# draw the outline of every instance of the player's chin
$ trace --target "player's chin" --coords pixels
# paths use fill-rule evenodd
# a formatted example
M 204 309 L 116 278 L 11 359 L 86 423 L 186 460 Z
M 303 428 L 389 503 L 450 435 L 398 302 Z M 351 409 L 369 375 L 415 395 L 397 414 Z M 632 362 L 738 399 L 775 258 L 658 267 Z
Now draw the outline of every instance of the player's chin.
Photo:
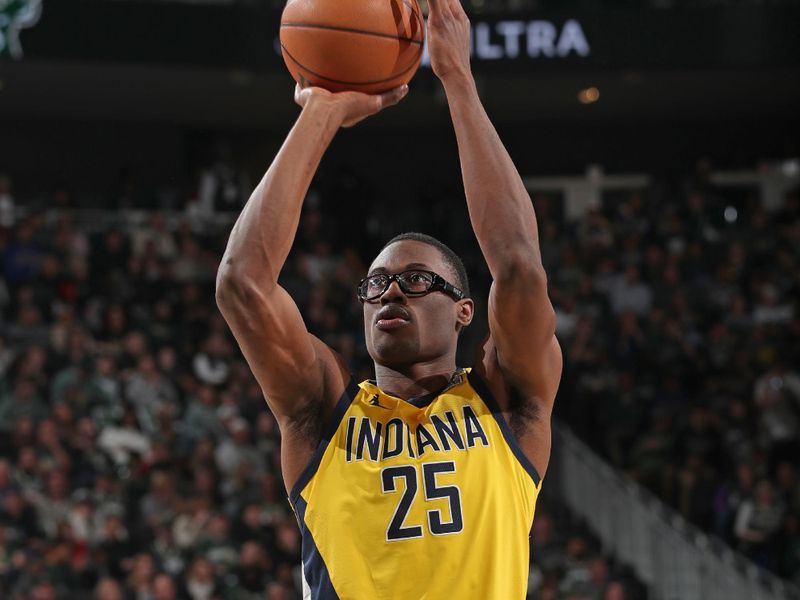
M 370 353 L 374 361 L 383 365 L 394 365 L 409 364 L 415 362 L 419 356 L 420 348 L 419 340 L 414 336 L 397 336 L 381 332 L 373 333 L 372 346 Z

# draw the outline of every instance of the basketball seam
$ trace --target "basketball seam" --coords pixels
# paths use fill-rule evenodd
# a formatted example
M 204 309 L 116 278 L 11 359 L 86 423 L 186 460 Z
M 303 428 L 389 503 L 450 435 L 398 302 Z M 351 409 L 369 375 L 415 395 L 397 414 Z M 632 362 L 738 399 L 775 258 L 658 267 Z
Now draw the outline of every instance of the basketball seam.
M 334 83 L 348 85 L 369 85 L 382 83 L 396 78 L 414 68 L 417 60 L 412 61 L 409 66 L 387 78 L 369 81 L 348 81 L 335 79 L 327 77 L 308 68 L 297 60 L 286 48 L 281 42 L 281 48 L 291 60 L 301 68 L 314 76 Z
M 287 22 L 281 24 L 281 28 L 285 27 L 290 28 L 306 28 L 332 30 L 373 36 L 404 41 L 415 44 L 421 45 L 425 39 L 420 40 L 378 32 L 375 32 L 353 28 L 342 27 L 327 25 L 298 22 Z
M 419 6 L 413 6 L 409 0 L 402 0 L 405 6 L 409 9 L 410 13 L 415 19 L 418 25 L 423 33 L 423 42 L 424 40 L 424 32 L 425 28 L 423 22 L 423 20 L 419 11 Z

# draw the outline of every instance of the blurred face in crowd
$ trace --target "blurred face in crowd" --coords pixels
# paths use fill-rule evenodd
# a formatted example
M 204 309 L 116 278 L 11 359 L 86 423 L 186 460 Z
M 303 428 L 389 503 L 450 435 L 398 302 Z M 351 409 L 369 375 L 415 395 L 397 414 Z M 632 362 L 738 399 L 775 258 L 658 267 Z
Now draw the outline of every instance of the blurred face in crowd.
M 290 597 L 286 589 L 282 584 L 276 582 L 272 582 L 267 588 L 266 597 L 267 600 L 289 600 Z
M 392 281 L 387 290 L 377 299 L 363 303 L 365 338 L 369 354 L 376 363 L 395 368 L 438 359 L 455 353 L 459 328 L 470 324 L 473 312 L 473 302 L 469 299 L 456 301 L 446 293 L 435 291 L 423 296 L 413 297 L 406 296 L 396 281 Z M 447 264 L 439 250 L 431 245 L 413 240 L 403 240 L 391 244 L 376 257 L 368 271 L 368 275 L 381 273 L 396 274 L 411 269 L 421 269 L 435 272 L 452 284 L 459 288 L 457 275 Z
M 49 420 L 44 420 L 39 423 L 37 434 L 38 442 L 41 446 L 48 447 L 51 445 L 59 443 L 57 432 L 54 422 L 48 419 Z
M 232 438 L 235 443 L 240 446 L 245 446 L 249 444 L 250 436 L 249 428 L 246 420 L 239 418 L 232 420 L 230 427 Z
M 553 528 L 552 523 L 548 514 L 540 511 L 533 523 L 531 536 L 535 544 L 543 545 L 549 543 L 552 538 L 552 532 Z
M 263 551 L 260 545 L 254 542 L 247 542 L 242 546 L 240 558 L 240 564 L 245 567 L 250 566 L 256 566 L 262 563 L 263 557 Z
M 150 555 L 144 554 L 140 554 L 135 557 L 133 568 L 131 574 L 131 579 L 134 583 L 143 584 L 147 584 L 152 579 L 154 571 L 154 564 L 153 559 Z
M 228 522 L 224 515 L 216 514 L 211 517 L 206 530 L 208 534 L 212 539 L 221 540 L 226 538 L 228 534 Z
M 147 352 L 147 340 L 141 332 L 135 331 L 137 332 L 132 332 L 126 335 L 124 343 L 125 351 L 132 356 L 138 357 Z
M 38 585 L 37 585 L 31 590 L 30 597 L 31 600 L 56 600 L 56 591 L 53 585 L 49 583 L 43 583 Z
M 260 528 L 262 523 L 261 520 L 261 513 L 259 507 L 253 504 L 245 506 L 242 516 L 242 521 L 250 528 L 255 530 Z
M 280 486 L 278 482 L 278 478 L 270 474 L 266 474 L 261 481 L 262 500 L 275 501 L 279 499 L 280 491 Z
M 35 451 L 32 446 L 26 446 L 20 450 L 17 463 L 19 468 L 26 472 L 31 473 L 37 470 L 37 459 Z
M 99 582 L 95 590 L 95 600 L 123 600 L 122 590 L 118 582 L 110 578 L 106 578 Z
M 280 548 L 288 552 L 299 551 L 301 542 L 298 529 L 290 520 L 278 526 L 277 544 Z
M 35 388 L 32 382 L 25 378 L 21 379 L 18 379 L 15 388 L 15 398 L 19 401 L 28 401 L 34 398 L 35 394 Z
M 604 600 L 627 600 L 627 595 L 624 586 L 619 582 L 611 582 L 607 588 L 604 596 Z
M 48 479 L 47 486 L 48 495 L 53 499 L 60 500 L 66 498 L 68 490 L 68 483 L 63 473 L 57 471 L 52 473 Z
M 214 575 L 211 563 L 205 557 L 200 557 L 193 562 L 190 571 L 189 579 L 194 582 L 203 584 L 213 582 Z
M 778 484 L 782 490 L 790 491 L 795 488 L 797 481 L 797 473 L 794 466 L 789 461 L 783 461 L 778 466 L 776 475 L 777 475 Z
M 737 468 L 737 479 L 740 487 L 747 490 L 752 488 L 754 481 L 754 476 L 752 468 L 748 463 L 740 463 Z
M 158 361 L 158 366 L 162 371 L 169 372 L 173 371 L 177 365 L 177 356 L 173 347 L 163 347 L 158 352 L 157 363 Z
M 595 586 L 601 586 L 606 582 L 608 575 L 608 566 L 604 558 L 600 557 L 595 557 L 589 564 L 591 578 Z
M 122 520 L 119 515 L 111 514 L 105 518 L 103 536 L 106 541 L 111 541 L 123 538 L 125 537 L 125 532 Z
M 771 505 L 773 502 L 774 496 L 772 484 L 767 480 L 760 480 L 757 485 L 755 492 L 757 503 L 761 505 Z
M 2 506 L 6 513 L 11 517 L 16 519 L 21 517 L 25 508 L 25 504 L 24 500 L 20 494 L 16 492 L 11 493 L 6 495 L 5 499 Z
M 164 574 L 160 574 L 154 579 L 153 586 L 153 594 L 155 600 L 174 600 L 176 597 L 176 588 L 175 584 L 169 576 Z
M 10 485 L 11 481 L 10 467 L 8 462 L 4 459 L 0 461 L 0 489 L 1 489 Z

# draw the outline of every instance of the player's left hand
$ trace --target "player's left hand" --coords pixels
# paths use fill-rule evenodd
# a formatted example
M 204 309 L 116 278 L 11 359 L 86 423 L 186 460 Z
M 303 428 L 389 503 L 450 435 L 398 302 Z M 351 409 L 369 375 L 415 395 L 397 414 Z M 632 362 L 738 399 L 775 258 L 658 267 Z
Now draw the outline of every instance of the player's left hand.
M 469 48 L 470 28 L 469 20 L 459 0 L 428 0 L 429 11 L 428 18 L 428 50 L 432 69 L 443 83 L 458 77 L 471 77 Z

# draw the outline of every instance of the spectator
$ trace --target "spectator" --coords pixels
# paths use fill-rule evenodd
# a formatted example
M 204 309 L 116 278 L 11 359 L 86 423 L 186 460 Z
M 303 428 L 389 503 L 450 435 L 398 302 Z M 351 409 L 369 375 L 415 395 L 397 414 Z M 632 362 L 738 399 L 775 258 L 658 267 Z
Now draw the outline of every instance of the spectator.
M 33 280 L 40 271 L 44 253 L 40 244 L 35 238 L 36 232 L 36 225 L 34 221 L 29 219 L 20 223 L 16 230 L 16 235 L 13 241 L 7 245 L 3 253 L 3 260 L 4 272 L 7 282 L 13 286 Z
M 274 569 L 262 546 L 258 542 L 250 541 L 243 544 L 240 553 L 239 564 L 235 571 L 238 586 L 250 593 L 262 595 L 266 589 L 267 584 L 269 583 L 267 574 Z
M 137 368 L 132 374 L 125 389 L 125 395 L 128 401 L 135 407 L 137 419 L 143 431 L 150 436 L 158 431 L 159 420 L 164 416 L 175 417 L 180 411 L 178 392 L 174 384 L 161 374 L 152 355 L 146 354 L 140 357 L 137 362 Z
M 629 266 L 625 271 L 624 275 L 617 278 L 612 285 L 609 291 L 609 299 L 613 312 L 618 315 L 624 311 L 629 310 L 642 317 L 649 311 L 652 304 L 652 292 L 649 286 L 641 281 L 639 270 L 636 266 Z
M 163 573 L 155 576 L 153 583 L 153 600 L 177 600 L 177 589 L 175 583 L 169 575 Z
M 229 493 L 238 486 L 237 479 L 243 474 L 256 476 L 265 472 L 266 468 L 263 458 L 259 453 L 255 452 L 250 442 L 250 428 L 248 422 L 242 418 L 238 417 L 231 420 L 229 426 L 230 436 L 219 444 L 215 453 L 216 465 L 221 473 L 226 474 L 223 486 Z
M 168 231 L 163 214 L 156 212 L 151 216 L 147 225 L 136 229 L 132 236 L 133 255 L 140 258 L 144 257 L 152 252 L 158 261 L 171 261 L 178 256 L 178 247 L 173 234 Z
M 124 600 L 122 588 L 119 583 L 114 578 L 107 577 L 100 580 L 97 584 L 94 591 L 94 600 Z
M 11 192 L 11 179 L 6 175 L 0 172 L 0 227 L 5 228 L 10 228 L 14 226 L 16 218 L 15 213 L 15 204 L 13 196 Z
M 204 383 L 218 386 L 224 383 L 228 378 L 230 371 L 230 366 L 227 358 L 231 353 L 230 345 L 224 337 L 220 334 L 212 334 L 203 344 L 201 351 L 194 356 L 193 363 L 193 370 L 198 379 Z
M 186 574 L 184 586 L 185 590 L 183 595 L 193 600 L 221 600 L 223 592 L 220 585 L 215 576 L 212 564 L 205 557 L 197 557 L 191 564 Z
M 772 569 L 776 567 L 776 559 L 774 542 L 781 525 L 784 514 L 784 508 L 776 496 L 772 485 L 769 480 L 760 480 L 756 485 L 754 497 L 743 502 L 737 512 L 734 531 L 738 542 L 739 549 L 761 566 Z

